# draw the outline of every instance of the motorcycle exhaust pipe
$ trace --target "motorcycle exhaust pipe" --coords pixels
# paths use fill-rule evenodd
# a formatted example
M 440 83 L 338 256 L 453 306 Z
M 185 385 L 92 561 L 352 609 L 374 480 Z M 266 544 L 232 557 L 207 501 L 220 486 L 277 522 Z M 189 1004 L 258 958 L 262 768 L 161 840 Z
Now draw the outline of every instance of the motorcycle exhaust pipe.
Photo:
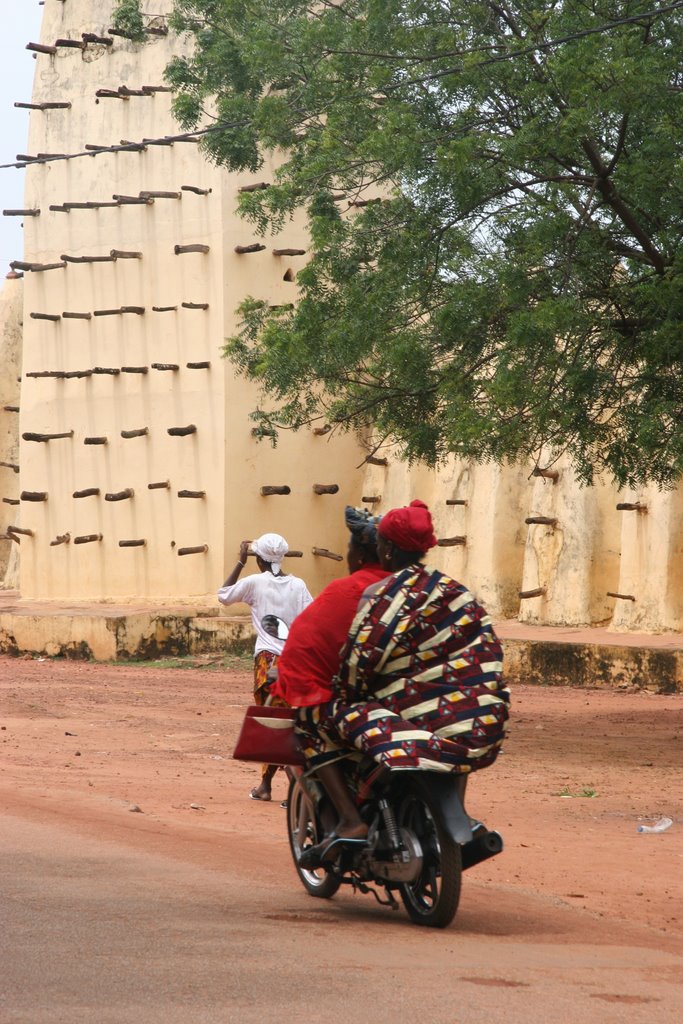
M 484 831 L 484 833 L 461 846 L 462 866 L 464 870 L 496 855 L 503 850 L 503 840 L 501 835 L 494 831 Z

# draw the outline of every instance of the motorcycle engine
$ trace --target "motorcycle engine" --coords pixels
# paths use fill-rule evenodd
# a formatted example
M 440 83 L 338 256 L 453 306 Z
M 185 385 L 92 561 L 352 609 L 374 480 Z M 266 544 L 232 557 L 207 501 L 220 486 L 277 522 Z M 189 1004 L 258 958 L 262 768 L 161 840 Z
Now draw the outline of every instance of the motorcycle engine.
M 408 829 L 400 828 L 399 832 L 403 849 L 395 850 L 392 846 L 387 832 L 383 830 L 375 834 L 375 839 L 367 856 L 367 865 L 370 871 L 376 878 L 390 882 L 405 883 L 416 881 L 422 871 L 423 857 L 421 845 L 416 835 Z

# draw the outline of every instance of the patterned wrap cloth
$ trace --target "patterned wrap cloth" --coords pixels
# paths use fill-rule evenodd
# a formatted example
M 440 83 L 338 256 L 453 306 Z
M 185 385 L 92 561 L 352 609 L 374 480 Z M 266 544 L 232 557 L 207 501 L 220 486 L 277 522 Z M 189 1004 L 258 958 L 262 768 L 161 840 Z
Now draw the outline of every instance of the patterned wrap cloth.
M 331 762 L 353 747 L 392 769 L 418 769 L 465 773 L 492 765 L 505 736 L 510 695 L 502 680 L 502 650 L 488 615 L 466 588 L 438 570 L 415 565 L 389 577 L 357 614 L 341 654 L 341 670 L 334 682 L 334 698 L 327 703 L 300 709 L 297 730 L 300 744 L 310 769 Z
M 271 667 L 277 667 L 278 657 L 274 652 L 262 650 L 254 657 L 254 700 L 257 705 L 264 706 L 267 702 L 273 706 L 280 707 L 289 707 L 286 701 L 281 697 L 272 694 L 268 678 L 268 673 Z M 269 765 L 263 764 L 261 770 L 262 777 L 268 774 Z

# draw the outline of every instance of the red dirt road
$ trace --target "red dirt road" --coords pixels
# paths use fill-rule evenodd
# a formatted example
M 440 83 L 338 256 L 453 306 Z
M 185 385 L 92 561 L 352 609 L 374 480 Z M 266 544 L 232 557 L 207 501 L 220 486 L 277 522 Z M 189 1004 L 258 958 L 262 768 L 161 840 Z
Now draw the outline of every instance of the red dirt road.
M 11 913 L 0 932 L 0 1020 L 5 1024 L 86 1020 L 116 1024 L 328 1020 L 387 1022 L 417 1016 L 423 1022 L 503 1021 L 672 1023 L 683 1018 L 683 696 L 516 686 L 508 748 L 494 767 L 472 778 L 468 810 L 504 834 L 504 854 L 466 873 L 459 916 L 444 933 L 417 928 L 371 899 L 344 891 L 329 903 L 306 896 L 293 871 L 284 833 L 284 776 L 276 777 L 274 803 L 261 805 L 246 798 L 258 771 L 229 757 L 252 684 L 248 660 L 227 669 L 178 669 L 0 658 L 0 895 Z M 95 957 L 88 937 L 106 919 L 111 960 L 98 959 L 95 991 L 88 970 Z M 637 826 L 667 815 L 674 826 L 661 835 L 637 834 Z M 70 889 L 55 919 L 46 916 L 67 878 Z M 35 892 L 36 878 L 47 870 L 52 881 L 44 902 Z M 160 928 L 166 937 L 164 969 L 157 954 Z M 52 958 L 59 944 L 78 955 Z M 94 930 L 80 934 L 90 913 Z M 139 993 L 130 978 L 147 979 Z M 34 957 L 44 966 L 27 974 Z M 43 913 L 39 927 L 29 915 Z

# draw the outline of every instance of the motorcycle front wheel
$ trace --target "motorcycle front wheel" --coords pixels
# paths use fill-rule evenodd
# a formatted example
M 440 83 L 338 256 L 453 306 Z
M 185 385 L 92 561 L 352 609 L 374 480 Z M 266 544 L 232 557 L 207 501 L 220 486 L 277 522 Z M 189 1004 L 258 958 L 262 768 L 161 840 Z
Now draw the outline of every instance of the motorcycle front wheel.
M 304 850 L 320 842 L 324 837 L 323 831 L 317 820 L 313 803 L 298 779 L 291 779 L 288 794 L 287 818 L 289 844 L 296 871 L 305 889 L 313 896 L 321 898 L 331 898 L 339 888 L 341 880 L 323 868 L 313 869 L 305 869 L 299 866 L 299 859 Z
M 418 837 L 423 851 L 423 863 L 421 873 L 415 881 L 401 884 L 399 888 L 402 901 L 409 916 L 414 923 L 428 927 L 445 928 L 452 922 L 458 907 L 461 889 L 462 863 L 460 846 L 456 843 L 445 828 L 438 805 L 425 796 L 413 791 L 404 799 L 399 809 L 399 826 L 410 830 Z

